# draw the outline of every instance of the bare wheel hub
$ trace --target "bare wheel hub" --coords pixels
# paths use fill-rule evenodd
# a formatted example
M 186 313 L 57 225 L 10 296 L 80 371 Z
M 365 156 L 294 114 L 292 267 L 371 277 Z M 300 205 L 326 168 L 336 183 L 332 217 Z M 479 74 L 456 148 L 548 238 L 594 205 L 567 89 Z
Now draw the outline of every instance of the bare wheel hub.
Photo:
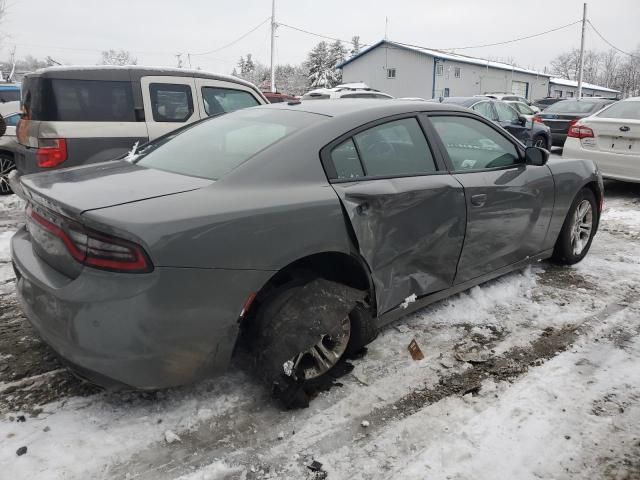
M 593 210 L 591 204 L 588 200 L 582 200 L 576 209 L 571 230 L 571 247 L 574 255 L 580 255 L 584 250 L 590 238 L 593 227 Z
M 0 154 L 0 194 L 6 194 L 11 191 L 10 186 L 8 180 L 8 176 L 11 171 L 15 169 L 15 165 L 13 160 L 9 157 Z
M 284 365 L 285 373 L 298 380 L 308 380 L 316 378 L 324 374 L 336 365 L 346 350 L 349 342 L 351 330 L 351 325 L 349 317 L 346 317 L 342 320 L 338 335 L 321 335 L 319 341 L 309 349 L 296 355 Z

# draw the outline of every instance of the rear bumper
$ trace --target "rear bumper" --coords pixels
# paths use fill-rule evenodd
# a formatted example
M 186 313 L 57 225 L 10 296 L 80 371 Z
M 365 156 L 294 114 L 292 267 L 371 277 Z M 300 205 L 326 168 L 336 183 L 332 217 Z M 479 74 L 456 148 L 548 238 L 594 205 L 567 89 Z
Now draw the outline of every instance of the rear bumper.
M 76 279 L 71 279 L 52 269 L 33 252 L 29 236 L 24 228 L 16 233 L 11 242 L 11 252 L 17 276 L 17 292 L 21 306 L 29 320 L 40 335 L 65 361 L 80 368 L 81 373 L 100 384 L 122 384 L 140 389 L 156 389 L 186 384 L 226 370 L 231 358 L 239 328 L 238 318 L 246 298 L 269 278 L 273 272 L 159 267 L 149 274 L 120 274 L 84 268 Z
M 630 182 L 640 182 L 640 155 L 635 155 L 623 154 L 612 152 L 604 152 L 593 148 L 583 147 L 580 139 L 572 138 L 568 138 L 563 149 L 563 157 L 572 158 L 580 158 L 590 160 L 596 163 L 603 177 L 606 178 Z

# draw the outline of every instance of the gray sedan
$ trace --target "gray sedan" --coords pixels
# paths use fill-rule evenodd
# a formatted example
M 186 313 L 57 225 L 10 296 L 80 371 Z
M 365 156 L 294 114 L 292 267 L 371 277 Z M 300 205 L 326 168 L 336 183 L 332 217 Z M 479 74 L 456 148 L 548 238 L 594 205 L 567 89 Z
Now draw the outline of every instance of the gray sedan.
M 303 394 L 305 386 L 328 374 L 339 361 L 370 342 L 381 327 L 428 304 L 542 259 L 552 258 L 563 264 L 575 264 L 586 255 L 598 225 L 603 197 L 602 179 L 592 161 L 555 159 L 547 164 L 548 152 L 532 147 L 525 149 L 515 138 L 483 117 L 459 106 L 423 102 L 367 100 L 324 101 L 259 106 L 210 119 L 159 139 L 124 160 L 21 177 L 20 192 L 28 201 L 26 226 L 12 238 L 12 252 L 21 307 L 44 340 L 74 368 L 95 382 L 153 389 L 185 384 L 226 369 L 238 343 L 246 346 L 256 359 L 256 369 L 286 402 Z

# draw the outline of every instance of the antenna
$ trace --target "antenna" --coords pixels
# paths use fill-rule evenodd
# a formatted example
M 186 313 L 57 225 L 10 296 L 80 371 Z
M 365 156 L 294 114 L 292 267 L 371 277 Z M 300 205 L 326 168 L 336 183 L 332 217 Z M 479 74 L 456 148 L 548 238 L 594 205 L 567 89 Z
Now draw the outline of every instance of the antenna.
M 277 24 L 275 18 L 275 0 L 272 0 L 272 5 L 271 28 L 271 48 L 270 55 L 271 53 L 270 66 L 271 90 L 272 94 L 276 92 L 275 77 L 275 67 L 274 63 L 275 55 L 275 33 L 277 28 Z

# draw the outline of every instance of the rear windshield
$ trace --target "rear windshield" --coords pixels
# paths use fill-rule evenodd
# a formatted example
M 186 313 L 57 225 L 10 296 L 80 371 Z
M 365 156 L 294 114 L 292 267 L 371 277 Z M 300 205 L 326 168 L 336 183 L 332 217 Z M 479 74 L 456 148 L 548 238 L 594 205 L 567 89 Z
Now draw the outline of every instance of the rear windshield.
M 606 103 L 589 101 L 587 100 L 582 100 L 578 101 L 560 101 L 549 106 L 544 113 L 588 113 L 592 111 L 597 107 L 602 108 L 606 105 Z
M 598 117 L 616 119 L 627 119 L 640 120 L 640 101 L 623 101 L 615 103 L 597 115 Z
M 135 163 L 139 165 L 186 175 L 217 180 L 262 150 L 299 130 L 322 120 L 324 116 L 298 111 L 256 108 L 237 111 L 207 120 L 185 130 L 177 135 L 171 135 L 151 144 L 151 148 L 145 150 Z
M 0 90 L 0 103 L 4 103 L 14 101 L 19 101 L 20 99 L 20 91 L 17 89 L 10 89 L 8 90 Z
M 33 120 L 51 121 L 136 122 L 131 82 L 123 81 L 106 81 L 38 78 L 26 83 L 24 101 L 25 107 Z

